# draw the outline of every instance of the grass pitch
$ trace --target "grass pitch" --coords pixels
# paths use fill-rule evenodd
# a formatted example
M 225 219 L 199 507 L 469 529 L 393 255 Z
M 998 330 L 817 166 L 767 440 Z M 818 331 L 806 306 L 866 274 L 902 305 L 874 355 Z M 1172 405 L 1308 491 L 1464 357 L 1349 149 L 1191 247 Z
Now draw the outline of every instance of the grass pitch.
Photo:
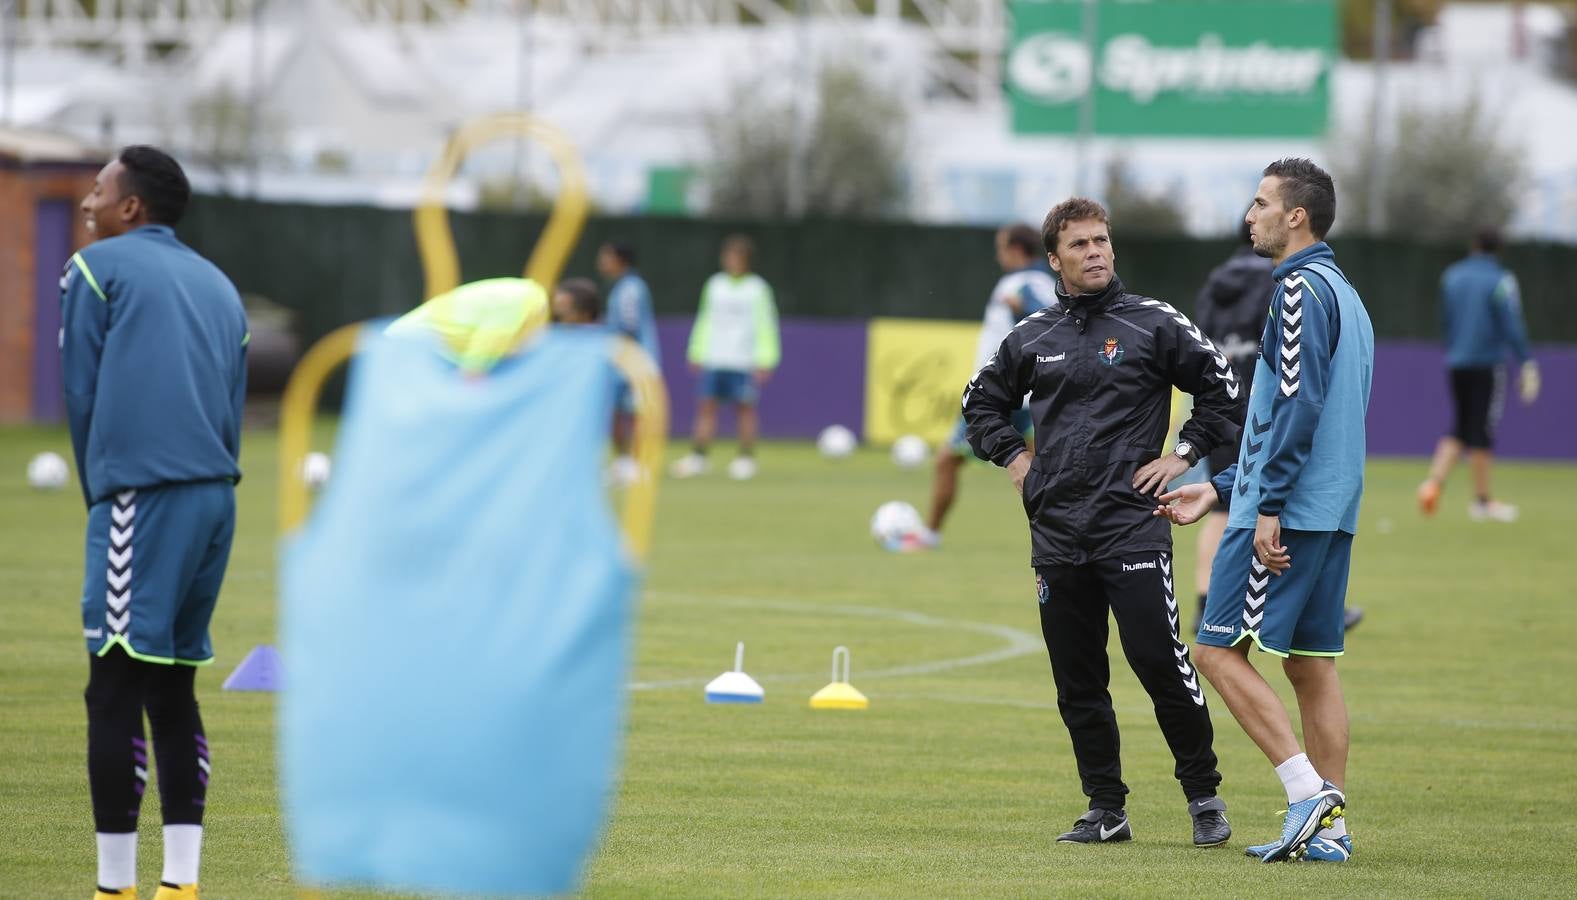
M 1570 536 L 1576 523 L 1577 467 L 1502 465 L 1499 491 L 1524 510 L 1517 525 L 1470 525 L 1460 479 L 1436 521 L 1417 519 L 1410 495 L 1423 470 L 1416 460 L 1372 463 L 1349 599 L 1369 611 L 1340 665 L 1352 714 L 1349 818 L 1358 853 L 1346 866 L 1259 866 L 1240 851 L 1278 832 L 1282 795 L 1273 772 L 1214 697 L 1211 702 L 1234 837 L 1226 850 L 1194 850 L 1181 794 L 1147 700 L 1113 642 L 1113 697 L 1120 718 L 1133 844 L 1076 848 L 1052 843 L 1085 808 L 1040 641 L 1022 513 L 1000 473 L 971 467 L 941 552 L 901 557 L 877 549 L 865 528 L 879 502 L 904 498 L 923 508 L 929 472 L 900 472 L 876 451 L 831 464 L 802 444 L 772 444 L 761 453 L 762 475 L 741 485 L 719 475 L 663 485 L 657 541 L 640 612 L 623 780 L 603 847 L 588 869 L 585 891 L 593 896 L 1492 896 L 1569 896 L 1577 834 L 1576 602 Z M 3 430 L 0 440 L 0 897 L 87 898 L 93 889 L 94 849 L 85 775 L 84 660 L 77 622 L 84 512 L 76 492 L 32 493 L 21 476 L 28 457 L 44 448 L 70 455 L 63 431 Z M 273 698 L 220 692 L 221 680 L 251 647 L 274 638 L 273 433 L 248 432 L 237 541 L 214 629 L 219 664 L 198 677 L 215 763 L 202 882 L 209 899 L 293 897 L 273 774 Z M 762 707 L 709 707 L 700 700 L 704 682 L 731 665 L 734 641 L 747 641 L 746 668 L 768 691 Z M 866 713 L 811 712 L 805 702 L 827 679 L 834 645 L 853 649 L 853 683 L 873 701 Z M 156 790 L 144 802 L 141 884 L 150 895 L 161 865 Z M 1178 531 L 1179 596 L 1192 584 L 1193 532 Z

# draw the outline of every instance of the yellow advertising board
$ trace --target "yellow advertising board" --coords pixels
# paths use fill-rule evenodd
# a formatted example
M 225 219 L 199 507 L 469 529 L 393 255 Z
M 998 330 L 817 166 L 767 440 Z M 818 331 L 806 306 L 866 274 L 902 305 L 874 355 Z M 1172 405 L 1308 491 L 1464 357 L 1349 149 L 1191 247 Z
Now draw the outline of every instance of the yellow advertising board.
M 976 347 L 981 329 L 978 322 L 875 318 L 868 323 L 864 436 L 872 444 L 888 444 L 904 434 L 915 434 L 934 444 L 947 437 L 961 415 L 961 396 L 970 378 L 974 375 Z

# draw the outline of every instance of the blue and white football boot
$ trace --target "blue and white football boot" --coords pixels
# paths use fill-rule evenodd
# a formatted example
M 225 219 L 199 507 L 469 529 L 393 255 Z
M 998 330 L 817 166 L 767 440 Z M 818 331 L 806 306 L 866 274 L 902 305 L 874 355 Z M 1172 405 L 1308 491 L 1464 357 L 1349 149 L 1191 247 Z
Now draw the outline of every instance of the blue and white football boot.
M 1317 835 L 1309 841 L 1301 860 L 1312 862 L 1346 862 L 1354 852 L 1351 836 L 1347 835 L 1332 839 Z M 1251 846 L 1245 849 L 1245 855 L 1258 859 L 1279 845 L 1279 841 L 1275 843 Z
M 1269 863 L 1297 859 L 1302 855 L 1310 841 L 1322 827 L 1331 827 L 1337 818 L 1343 817 L 1345 797 L 1341 790 L 1327 780 L 1319 792 L 1308 799 L 1291 804 L 1287 812 L 1281 839 L 1260 857 L 1262 862 Z
M 1308 862 L 1345 862 L 1351 857 L 1353 850 L 1351 835 L 1346 835 L 1333 839 L 1317 835 L 1308 842 L 1301 859 Z

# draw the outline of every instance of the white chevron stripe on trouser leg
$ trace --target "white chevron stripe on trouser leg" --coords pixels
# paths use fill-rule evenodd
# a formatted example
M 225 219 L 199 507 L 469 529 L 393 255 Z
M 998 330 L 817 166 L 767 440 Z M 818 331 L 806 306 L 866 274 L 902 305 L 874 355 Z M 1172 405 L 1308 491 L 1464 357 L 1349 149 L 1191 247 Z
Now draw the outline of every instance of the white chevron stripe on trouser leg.
M 1171 556 L 1164 553 L 1158 557 L 1158 565 L 1162 578 L 1164 594 L 1173 642 L 1173 651 L 1178 671 L 1195 705 L 1202 707 L 1206 704 L 1199 681 L 1198 672 L 1192 667 L 1187 645 L 1181 641 L 1179 625 L 1179 609 L 1175 594 Z
M 132 594 L 132 541 L 134 529 L 136 490 L 127 490 L 116 495 L 111 510 L 107 556 L 106 587 L 106 624 L 110 635 L 125 635 L 130 625 Z

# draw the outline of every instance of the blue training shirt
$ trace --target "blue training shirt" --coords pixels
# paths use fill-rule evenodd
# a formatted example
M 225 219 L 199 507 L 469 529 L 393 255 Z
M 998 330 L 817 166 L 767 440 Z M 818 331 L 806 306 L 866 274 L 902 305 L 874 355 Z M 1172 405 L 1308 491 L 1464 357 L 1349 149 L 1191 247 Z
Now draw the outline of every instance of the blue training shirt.
M 616 279 L 609 292 L 607 310 L 607 322 L 613 329 L 639 343 L 652 359 L 654 364 L 660 366 L 659 343 L 650 290 L 645 281 L 633 269 Z
M 120 491 L 172 483 L 241 478 L 238 459 L 245 386 L 246 345 L 250 336 L 240 296 L 221 270 L 179 241 L 170 227 L 154 224 L 92 244 L 70 258 L 62 278 L 61 349 L 68 421 L 83 495 L 89 506 Z
M 1446 268 L 1441 280 L 1441 298 L 1448 367 L 1452 369 L 1487 368 L 1502 364 L 1509 353 L 1520 362 L 1530 360 L 1531 353 L 1521 313 L 1520 293 L 1516 279 L 1492 254 L 1476 253 Z
M 1229 528 L 1255 528 L 1257 515 L 1280 516 L 1284 528 L 1355 533 L 1366 457 L 1365 421 L 1374 367 L 1374 333 L 1362 300 L 1335 263 L 1331 249 L 1322 241 L 1286 259 L 1273 271 L 1277 284 L 1257 358 L 1238 462 L 1211 480 L 1230 513 Z

